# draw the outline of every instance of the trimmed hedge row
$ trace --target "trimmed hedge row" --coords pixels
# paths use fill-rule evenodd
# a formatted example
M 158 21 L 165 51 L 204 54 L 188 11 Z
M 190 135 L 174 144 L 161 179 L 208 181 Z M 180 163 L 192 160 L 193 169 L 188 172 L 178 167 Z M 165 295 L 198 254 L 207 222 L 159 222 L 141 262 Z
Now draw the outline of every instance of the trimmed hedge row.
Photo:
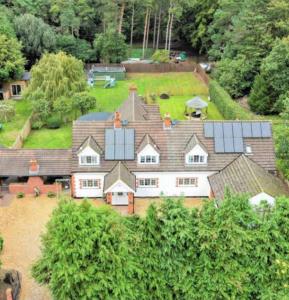
M 249 112 L 248 112 L 244 109 L 230 97 L 230 96 L 219 84 L 219 83 L 213 80 L 210 80 L 209 85 L 209 92 L 211 100 L 211 101 L 215 103 L 218 109 L 223 116 L 226 120 L 250 120 L 255 119 L 255 115 Z

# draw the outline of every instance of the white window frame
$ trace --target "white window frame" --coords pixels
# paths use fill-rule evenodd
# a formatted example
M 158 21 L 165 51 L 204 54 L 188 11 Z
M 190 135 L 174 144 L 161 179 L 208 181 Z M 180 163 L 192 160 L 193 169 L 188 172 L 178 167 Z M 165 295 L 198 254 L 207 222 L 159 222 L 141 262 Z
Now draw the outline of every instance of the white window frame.
M 80 185 L 81 189 L 99 189 L 101 188 L 101 184 L 100 179 L 81 179 L 80 181 Z
M 12 96 L 20 96 L 22 91 L 22 86 L 19 84 L 11 84 L 11 92 Z M 18 93 L 14 94 L 13 88 L 15 87 Z M 20 88 L 20 93 L 18 90 L 19 86 Z
M 139 163 L 142 164 L 158 164 L 158 156 L 156 155 L 139 155 Z
M 158 187 L 158 178 L 141 178 L 137 179 L 138 181 L 138 187 L 141 188 L 154 188 Z
M 97 155 L 80 155 L 79 158 L 79 164 L 82 166 L 92 166 L 99 165 L 99 156 Z M 88 157 L 90 161 L 89 163 L 88 161 Z
M 197 154 L 193 155 L 188 155 L 187 158 L 187 163 L 190 164 L 205 164 L 206 162 L 206 156 L 204 155 L 200 155 Z
M 177 187 L 198 187 L 198 178 L 196 177 L 178 177 L 177 180 Z

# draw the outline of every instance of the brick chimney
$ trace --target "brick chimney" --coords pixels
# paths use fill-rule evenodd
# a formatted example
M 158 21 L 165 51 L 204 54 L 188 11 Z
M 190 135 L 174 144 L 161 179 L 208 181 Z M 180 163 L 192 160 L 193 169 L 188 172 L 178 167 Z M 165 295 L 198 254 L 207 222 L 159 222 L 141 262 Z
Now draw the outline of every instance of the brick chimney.
M 121 116 L 120 112 L 115 112 L 114 121 L 114 128 L 120 128 L 122 127 L 121 120 Z
M 169 113 L 166 113 L 164 117 L 164 124 L 163 122 L 164 129 L 171 129 L 171 127 L 172 123 L 171 118 Z
M 132 93 L 136 93 L 137 91 L 137 86 L 135 85 L 131 85 L 129 88 L 130 95 Z
M 30 161 L 29 170 L 29 174 L 37 174 L 39 170 L 39 165 L 37 161 L 37 160 L 34 159 Z
M 12 290 L 13 289 L 10 288 L 6 289 L 6 299 L 9 300 L 13 300 L 12 291 Z

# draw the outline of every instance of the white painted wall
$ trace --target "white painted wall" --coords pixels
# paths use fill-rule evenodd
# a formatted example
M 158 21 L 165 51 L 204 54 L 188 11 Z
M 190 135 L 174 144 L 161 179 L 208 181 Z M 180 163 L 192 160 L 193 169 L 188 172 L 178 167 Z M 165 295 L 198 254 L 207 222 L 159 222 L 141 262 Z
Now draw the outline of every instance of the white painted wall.
M 104 177 L 107 173 L 76 173 L 74 174 L 75 184 L 75 197 L 83 198 L 87 197 L 88 198 L 94 198 L 103 197 L 103 193 Z M 80 189 L 80 180 L 84 180 L 85 179 L 99 179 L 100 181 L 100 189 L 84 188 Z
M 191 151 L 186 154 L 186 163 L 191 165 L 193 163 L 190 163 L 188 159 L 190 157 L 188 156 L 197 155 L 204 156 L 204 163 L 197 163 L 200 164 L 205 164 L 207 163 L 207 159 L 208 155 L 202 148 L 200 145 L 196 145 Z M 195 162 L 194 164 L 196 164 Z
M 275 198 L 266 193 L 263 192 L 258 194 L 253 197 L 250 198 L 249 201 L 251 205 L 256 206 L 260 205 L 261 201 L 267 201 L 268 204 L 272 206 L 276 205 L 275 204 Z
M 138 163 L 140 163 L 140 157 L 143 156 L 149 155 L 154 156 L 158 157 L 157 158 L 157 163 L 159 163 L 160 157 L 159 153 L 149 144 L 139 153 L 138 154 Z
M 158 188 L 144 188 L 138 187 L 136 190 L 135 197 L 159 197 L 160 195 L 169 196 L 203 197 L 208 197 L 210 194 L 210 186 L 207 177 L 213 174 L 215 172 L 135 172 L 136 178 L 158 178 Z M 76 186 L 75 191 L 76 197 L 89 197 L 94 198 L 99 197 L 103 197 L 103 193 L 104 177 L 107 173 L 74 173 Z M 198 187 L 176 187 L 176 177 L 198 177 Z M 101 179 L 101 189 L 80 189 L 79 179 Z M 118 182 L 108 191 L 113 192 L 130 192 L 129 188 L 125 187 L 125 186 Z
M 91 147 L 88 146 L 82 150 L 78 155 L 79 159 L 79 165 L 81 165 L 81 162 L 80 157 L 83 156 L 95 156 L 99 157 L 97 159 L 99 163 L 100 161 L 100 157 L 98 153 L 94 151 Z
M 210 194 L 210 186 L 207 178 L 215 172 L 152 172 L 150 173 L 146 172 L 136 172 L 135 174 L 137 179 L 140 178 L 159 178 L 158 188 L 147 188 L 138 187 L 135 194 L 136 197 L 157 197 L 162 194 L 165 196 L 175 196 L 198 197 L 208 197 Z M 180 177 L 198 177 L 198 187 L 176 187 L 176 178 Z

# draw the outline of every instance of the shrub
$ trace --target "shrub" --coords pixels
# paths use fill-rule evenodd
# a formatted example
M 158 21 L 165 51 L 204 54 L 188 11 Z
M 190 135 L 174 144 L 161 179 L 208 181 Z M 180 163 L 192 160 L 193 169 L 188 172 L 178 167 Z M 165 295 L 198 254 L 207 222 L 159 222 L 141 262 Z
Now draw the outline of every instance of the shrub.
M 26 195 L 22 192 L 19 192 L 18 191 L 17 196 L 18 199 L 26 197 L 24 196 Z
M 56 129 L 60 128 L 61 124 L 61 120 L 60 118 L 56 116 L 51 116 L 53 117 L 48 118 L 46 124 L 47 122 L 47 128 L 52 129 Z
M 50 198 L 55 198 L 56 197 L 56 193 L 51 191 L 50 190 L 47 194 L 47 197 Z
M 14 105 L 10 102 L 6 101 L 1 101 L 0 104 L 0 122 L 9 122 L 15 115 L 15 109 Z
M 167 50 L 156 50 L 152 57 L 153 61 L 161 63 L 168 63 L 170 60 L 169 55 L 169 51 Z
M 36 121 L 34 121 L 31 126 L 31 127 L 33 130 L 37 130 L 41 129 L 44 125 L 44 123 L 40 120 Z
M 243 120 L 254 119 L 255 116 L 252 113 L 248 112 L 244 109 L 230 97 L 230 96 L 218 83 L 218 82 L 211 80 L 209 84 L 209 91 L 210 97 L 212 102 L 214 102 L 220 112 L 224 117 L 225 119 L 232 120 L 238 119 Z

